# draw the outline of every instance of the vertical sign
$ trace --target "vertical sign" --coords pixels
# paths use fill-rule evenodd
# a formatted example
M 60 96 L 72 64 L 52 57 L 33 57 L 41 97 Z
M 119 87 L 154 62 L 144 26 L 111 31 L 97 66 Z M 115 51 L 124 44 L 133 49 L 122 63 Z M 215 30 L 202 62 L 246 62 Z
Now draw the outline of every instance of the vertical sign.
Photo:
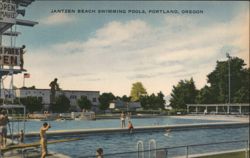
M 16 21 L 16 15 L 17 17 L 16 9 L 16 5 L 14 1 L 12 0 L 0 0 L 0 22 L 5 23 L 15 23 Z

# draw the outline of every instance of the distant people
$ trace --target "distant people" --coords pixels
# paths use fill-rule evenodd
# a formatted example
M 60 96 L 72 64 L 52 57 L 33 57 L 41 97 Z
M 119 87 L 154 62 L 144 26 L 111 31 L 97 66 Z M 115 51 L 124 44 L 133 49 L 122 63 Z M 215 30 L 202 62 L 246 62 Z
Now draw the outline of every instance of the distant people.
M 1 147 L 5 147 L 7 143 L 7 126 L 9 122 L 9 120 L 7 114 L 5 110 L 2 110 L 0 114 L 0 134 L 1 138 L 0 143 L 1 141 Z
M 163 135 L 168 136 L 170 135 L 171 129 L 166 129 L 166 133 Z
M 126 117 L 123 111 L 120 116 L 121 124 L 121 128 L 125 128 L 125 119 Z
M 207 109 L 204 110 L 204 115 L 208 114 L 207 113 Z
M 134 128 L 132 122 L 130 121 L 128 121 L 128 127 L 129 133 L 133 133 Z
M 47 148 L 47 138 L 46 131 L 50 128 L 52 127 L 50 126 L 46 121 L 40 129 L 40 137 L 41 151 L 41 158 L 45 158 L 48 153 Z
M 103 149 L 102 148 L 98 148 L 96 151 L 96 158 L 103 158 Z
M 51 91 L 49 92 L 51 92 L 50 97 L 50 103 L 53 103 L 54 105 L 55 101 L 56 91 L 60 89 L 58 83 L 57 82 L 57 78 L 56 78 L 48 85 L 51 87 Z
M 23 145 L 24 141 L 24 131 L 22 130 L 21 129 L 19 137 L 20 143 L 22 143 Z

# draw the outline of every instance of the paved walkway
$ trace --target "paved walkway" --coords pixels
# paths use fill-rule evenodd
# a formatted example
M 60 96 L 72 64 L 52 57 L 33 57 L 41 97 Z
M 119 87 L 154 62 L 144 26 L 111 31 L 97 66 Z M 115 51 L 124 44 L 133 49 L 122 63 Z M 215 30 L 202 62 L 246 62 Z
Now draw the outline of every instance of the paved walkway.
M 245 122 L 249 122 L 249 116 L 247 115 L 207 115 L 199 114 L 201 115 L 196 114 L 198 115 L 187 115 L 173 116 L 169 116 L 175 118 L 190 119 L 194 119 L 211 120 L 228 121 Z

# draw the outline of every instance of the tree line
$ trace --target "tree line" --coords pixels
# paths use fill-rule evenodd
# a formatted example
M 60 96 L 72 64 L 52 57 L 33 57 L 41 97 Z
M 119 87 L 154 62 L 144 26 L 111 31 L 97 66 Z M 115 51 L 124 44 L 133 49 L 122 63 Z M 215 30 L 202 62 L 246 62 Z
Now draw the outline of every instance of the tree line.
M 197 89 L 194 82 L 193 78 L 187 80 L 183 80 L 179 81 L 177 85 L 173 86 L 172 92 L 171 93 L 170 104 L 173 108 L 178 109 L 186 109 L 186 104 L 205 104 L 228 103 L 249 103 L 249 90 L 250 84 L 249 80 L 250 72 L 249 67 L 245 69 L 246 63 L 245 65 L 244 60 L 237 57 L 232 57 L 225 61 L 217 61 L 215 69 L 207 75 L 207 84 L 203 87 L 201 89 Z M 230 81 L 230 87 L 228 86 Z

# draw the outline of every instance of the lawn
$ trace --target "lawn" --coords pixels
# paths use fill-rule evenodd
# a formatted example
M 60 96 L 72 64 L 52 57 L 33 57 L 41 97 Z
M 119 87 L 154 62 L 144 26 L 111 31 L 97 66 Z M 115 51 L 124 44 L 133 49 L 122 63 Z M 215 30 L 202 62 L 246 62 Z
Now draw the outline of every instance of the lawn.
M 240 152 L 228 153 L 222 154 L 208 156 L 196 157 L 194 158 L 245 158 L 246 152 L 242 152 L 244 151 Z

